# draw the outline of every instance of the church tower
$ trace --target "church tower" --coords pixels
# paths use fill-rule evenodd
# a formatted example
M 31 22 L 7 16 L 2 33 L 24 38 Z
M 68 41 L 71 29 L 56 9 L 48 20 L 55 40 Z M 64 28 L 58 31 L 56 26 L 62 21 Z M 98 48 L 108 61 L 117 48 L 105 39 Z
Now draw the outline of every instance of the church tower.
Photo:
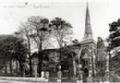
M 87 4 L 86 8 L 85 23 L 85 29 L 84 36 L 81 42 L 80 41 L 81 46 L 78 56 L 79 61 L 82 66 L 83 72 L 84 72 L 83 77 L 83 78 L 90 77 L 94 76 L 96 72 L 95 64 L 96 54 L 96 48 L 97 46 L 93 38 L 92 28 L 91 27 L 90 16 L 88 4 Z M 83 81 L 86 81 L 84 78 Z M 89 72 L 86 72 L 87 71 Z

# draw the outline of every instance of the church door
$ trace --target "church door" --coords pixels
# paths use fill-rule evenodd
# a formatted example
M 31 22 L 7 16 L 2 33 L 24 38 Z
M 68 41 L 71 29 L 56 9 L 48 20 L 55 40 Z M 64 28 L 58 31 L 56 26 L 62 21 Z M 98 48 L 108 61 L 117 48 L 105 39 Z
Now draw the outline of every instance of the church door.
M 84 68 L 83 71 L 83 82 L 87 82 L 87 78 L 89 73 L 89 70 L 86 68 Z

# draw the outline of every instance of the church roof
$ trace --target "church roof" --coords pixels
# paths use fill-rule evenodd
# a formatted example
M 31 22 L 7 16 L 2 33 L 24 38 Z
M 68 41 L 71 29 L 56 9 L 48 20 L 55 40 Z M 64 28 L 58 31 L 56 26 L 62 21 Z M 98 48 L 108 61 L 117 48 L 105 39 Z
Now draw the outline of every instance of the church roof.
M 86 39 L 88 40 L 84 40 L 80 42 L 81 45 L 84 44 L 88 43 L 86 44 L 91 43 L 97 44 L 95 43 L 97 42 L 93 40 L 93 39 Z

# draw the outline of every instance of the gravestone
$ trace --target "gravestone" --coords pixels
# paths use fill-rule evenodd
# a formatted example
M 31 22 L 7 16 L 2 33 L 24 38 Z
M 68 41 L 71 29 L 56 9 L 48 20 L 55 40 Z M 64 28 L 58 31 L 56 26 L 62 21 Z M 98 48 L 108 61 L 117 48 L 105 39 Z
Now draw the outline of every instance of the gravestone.
M 45 74 L 43 70 L 41 73 L 41 77 L 39 78 L 44 78 L 45 76 Z
M 42 70 L 40 80 L 45 82 L 46 81 L 45 76 L 45 72 L 43 71 Z
M 62 75 L 61 71 L 58 71 L 58 76 L 57 83 L 61 83 L 61 73 Z
M 49 71 L 45 72 L 45 77 L 47 82 L 49 79 L 49 72 L 47 72 Z

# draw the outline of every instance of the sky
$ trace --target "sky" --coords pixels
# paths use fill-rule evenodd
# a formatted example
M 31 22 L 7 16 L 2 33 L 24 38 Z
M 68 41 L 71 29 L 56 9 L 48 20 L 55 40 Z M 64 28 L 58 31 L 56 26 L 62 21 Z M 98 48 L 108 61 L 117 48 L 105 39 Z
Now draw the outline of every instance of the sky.
M 90 17 L 91 26 L 93 33 L 93 37 L 96 41 L 98 36 L 102 37 L 104 39 L 108 37 L 109 33 L 109 24 L 113 22 L 113 21 L 117 21 L 120 16 L 120 10 L 119 12 L 120 4 L 119 6 L 120 2 L 119 0 L 83 0 L 85 1 L 79 0 L 44 0 L 39 1 L 25 0 L 17 0 L 19 1 L 13 0 L 9 1 L 5 0 L 4 1 L 0 0 L 0 34 L 11 34 L 18 30 L 21 23 L 26 21 L 27 18 L 31 16 L 42 16 L 47 18 L 52 19 L 55 17 L 60 17 L 64 19 L 68 22 L 72 24 L 73 28 L 74 39 L 75 38 L 81 41 L 84 35 L 85 23 L 86 4 L 87 1 L 89 5 Z M 27 5 L 24 4 L 26 3 Z

